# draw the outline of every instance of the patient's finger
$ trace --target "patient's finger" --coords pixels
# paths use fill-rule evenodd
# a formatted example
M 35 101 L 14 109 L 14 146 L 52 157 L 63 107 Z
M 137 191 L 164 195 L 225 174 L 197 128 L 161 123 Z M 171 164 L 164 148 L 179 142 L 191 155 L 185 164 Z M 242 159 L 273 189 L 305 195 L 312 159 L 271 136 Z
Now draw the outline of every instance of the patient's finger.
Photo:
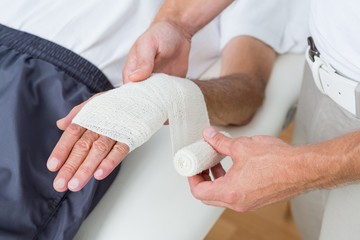
M 118 142 L 117 142 L 107 156 L 101 163 L 94 174 L 94 177 L 99 180 L 101 180 L 107 177 L 120 163 L 126 156 L 129 152 L 129 148 L 126 144 Z
M 68 114 L 68 115 L 63 118 L 58 120 L 56 123 L 58 128 L 62 130 L 65 130 L 71 123 L 73 119 L 77 114 L 84 106 L 85 104 L 95 97 L 100 95 L 106 92 L 101 92 L 103 93 L 98 93 L 93 96 L 84 102 L 74 107 Z
M 99 135 L 93 132 L 87 130 L 75 144 L 69 156 L 65 159 L 63 165 L 61 162 L 61 167 L 54 181 L 54 189 L 60 192 L 67 190 L 68 181 L 70 180 L 84 160 L 88 154 L 91 148 L 93 143 L 99 138 Z
M 62 135 L 52 152 L 47 162 L 47 166 L 50 171 L 57 171 L 65 161 L 68 157 L 71 152 L 73 147 L 75 144 L 80 138 L 86 130 L 86 129 L 80 126 L 75 124 L 71 124 L 65 131 Z
M 100 136 L 92 145 L 91 149 L 89 153 L 86 158 L 78 169 L 75 174 L 71 179 L 68 184 L 68 188 L 72 191 L 78 191 L 82 189 L 90 179 L 101 162 L 108 154 L 112 148 L 115 144 L 115 141 L 109 138 L 104 136 Z

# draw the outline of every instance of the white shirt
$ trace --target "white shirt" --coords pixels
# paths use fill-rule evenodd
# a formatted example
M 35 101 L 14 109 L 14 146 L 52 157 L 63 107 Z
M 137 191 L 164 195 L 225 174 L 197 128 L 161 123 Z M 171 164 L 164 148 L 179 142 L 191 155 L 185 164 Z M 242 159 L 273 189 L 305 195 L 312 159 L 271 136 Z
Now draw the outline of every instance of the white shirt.
M 320 53 L 321 58 L 330 64 L 336 69 L 338 73 L 352 79 L 360 82 L 360 26 L 360 0 L 345 0 L 341 1 L 337 0 L 313 0 L 312 2 L 310 22 L 310 30 L 315 42 L 316 46 Z
M 263 41 L 272 47 L 279 53 L 294 52 L 298 53 L 303 52 L 306 45 L 306 40 L 309 35 L 308 26 L 308 20 L 310 4 L 310 0 L 268 0 L 264 1 L 258 0 L 238 0 L 227 8 L 221 16 L 221 47 L 225 46 L 227 42 L 237 35 L 249 35 L 257 38 Z
M 44 0 L 0 0 L 0 23 L 13 28 L 33 34 L 56 43 L 69 49 L 91 62 L 104 72 L 112 84 L 116 87 L 122 85 L 121 73 L 128 51 L 137 38 L 147 29 L 161 4 L 162 0 L 67 0 L 56 1 Z M 194 36 L 190 56 L 188 77 L 196 78 L 210 66 L 218 57 L 223 46 L 234 37 L 240 35 L 248 35 L 256 37 L 273 47 L 277 51 L 282 53 L 288 51 L 298 52 L 305 50 L 305 38 L 307 34 L 307 26 L 306 7 L 309 0 L 296 1 L 282 0 L 239 0 L 234 2 L 230 8 Z M 295 18 L 289 15 L 290 10 L 297 13 Z

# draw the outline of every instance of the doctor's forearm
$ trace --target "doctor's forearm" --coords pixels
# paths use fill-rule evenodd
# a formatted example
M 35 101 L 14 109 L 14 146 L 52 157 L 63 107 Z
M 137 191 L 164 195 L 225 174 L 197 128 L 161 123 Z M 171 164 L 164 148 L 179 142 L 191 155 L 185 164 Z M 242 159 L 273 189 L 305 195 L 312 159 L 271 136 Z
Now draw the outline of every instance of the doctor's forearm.
M 190 38 L 199 30 L 203 27 L 220 13 L 224 9 L 234 1 L 232 0 L 215 0 L 211 1 L 207 0 L 165 0 L 153 22 L 165 21 L 169 22 L 181 28 Z
M 295 158 L 302 162 L 303 168 L 303 178 L 307 180 L 307 184 L 306 189 L 330 188 L 349 183 L 360 181 L 360 130 L 326 141 L 311 145 L 306 145 L 297 147 L 298 154 L 294 154 Z

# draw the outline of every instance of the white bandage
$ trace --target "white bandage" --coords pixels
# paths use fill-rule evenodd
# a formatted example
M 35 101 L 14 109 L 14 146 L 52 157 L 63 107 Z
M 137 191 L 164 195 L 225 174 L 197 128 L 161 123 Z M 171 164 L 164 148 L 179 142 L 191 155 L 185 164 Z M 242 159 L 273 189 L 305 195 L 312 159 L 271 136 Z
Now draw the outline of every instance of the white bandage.
M 174 164 L 175 168 L 180 175 L 185 176 L 192 176 L 203 171 L 212 167 L 221 161 L 224 156 L 219 154 L 207 143 L 203 140 L 198 140 L 200 141 L 195 142 L 181 149 L 175 154 L 174 159 Z
M 90 100 L 74 118 L 72 122 L 92 131 L 128 145 L 131 151 L 143 144 L 157 131 L 161 128 L 164 122 L 168 119 L 170 127 L 170 132 L 172 143 L 172 148 L 174 153 L 181 149 L 176 155 L 175 163 L 175 167 L 182 176 L 191 176 L 211 167 L 218 163 L 222 158 L 204 141 L 200 144 L 194 142 L 202 139 L 202 132 L 203 128 L 209 126 L 209 121 L 206 106 L 203 95 L 197 85 L 192 81 L 163 74 L 155 74 L 145 81 L 134 83 L 128 83 L 119 88 L 107 92 Z M 189 159 L 198 165 L 194 168 L 190 168 L 186 170 L 190 164 L 183 159 Z M 193 143 L 198 144 L 194 147 Z

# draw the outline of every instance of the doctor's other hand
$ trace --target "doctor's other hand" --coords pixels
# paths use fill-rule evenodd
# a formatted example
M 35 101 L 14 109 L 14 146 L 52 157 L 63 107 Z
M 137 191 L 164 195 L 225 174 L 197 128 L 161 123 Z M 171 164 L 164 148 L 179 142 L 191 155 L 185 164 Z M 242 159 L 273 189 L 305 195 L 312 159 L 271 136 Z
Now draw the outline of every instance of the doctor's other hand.
M 68 190 L 75 191 L 80 191 L 93 176 L 98 180 L 104 179 L 113 171 L 128 154 L 129 150 L 127 145 L 113 140 L 107 137 L 98 134 L 73 123 L 71 121 L 86 103 L 87 101 L 73 108 L 67 116 L 57 122 L 58 127 L 64 131 L 61 137 L 52 152 L 47 163 L 48 169 L 53 172 L 59 171 L 54 180 L 53 186 L 56 191 L 61 192 Z
M 219 206 L 229 208 L 241 212 L 253 210 L 288 198 L 303 192 L 306 188 L 306 181 L 305 172 L 300 160 L 293 159 L 294 151 L 299 151 L 294 147 L 289 145 L 277 138 L 267 136 L 241 137 L 233 139 L 227 137 L 210 127 L 205 129 L 203 134 L 206 141 L 217 151 L 222 154 L 230 156 L 233 160 L 233 164 L 230 169 L 226 172 L 220 164 L 216 165 L 211 170 L 214 179 L 212 180 L 209 175 L 209 171 L 205 171 L 188 179 L 192 193 L 194 197 L 209 205 Z
M 132 47 L 127 58 L 123 71 L 123 79 L 124 83 L 141 81 L 149 77 L 153 73 L 159 72 L 182 77 L 186 76 L 188 65 L 188 60 L 192 36 L 176 25 L 165 21 L 161 21 L 159 22 L 154 22 L 147 31 L 142 34 L 136 41 Z

